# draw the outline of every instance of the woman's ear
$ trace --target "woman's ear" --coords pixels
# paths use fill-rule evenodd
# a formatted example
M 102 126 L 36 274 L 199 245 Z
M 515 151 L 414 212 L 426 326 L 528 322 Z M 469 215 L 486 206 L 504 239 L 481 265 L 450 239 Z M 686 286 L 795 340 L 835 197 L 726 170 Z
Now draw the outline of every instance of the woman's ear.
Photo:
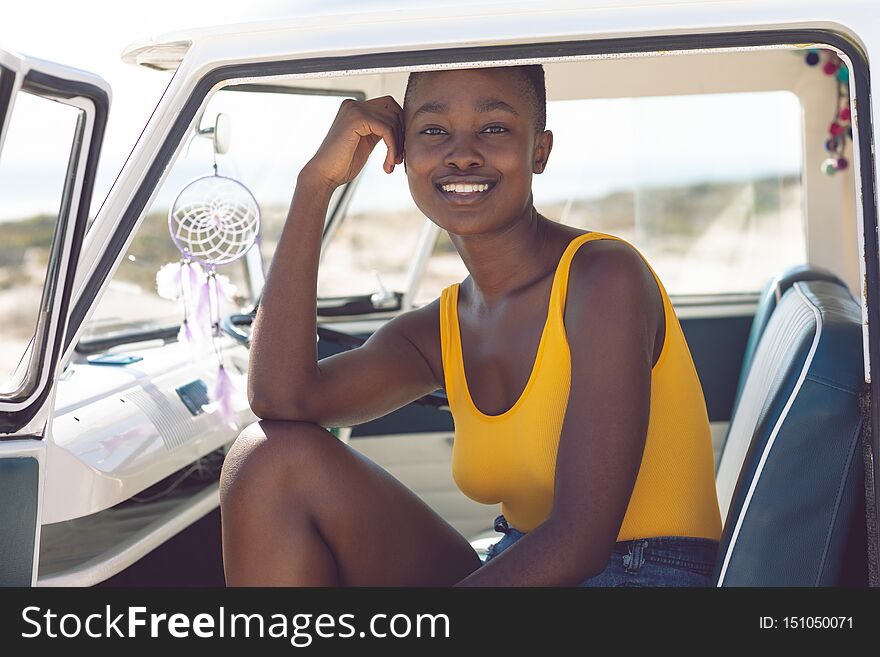
M 553 144 L 553 133 L 549 130 L 545 130 L 537 136 L 534 153 L 533 168 L 533 173 L 539 174 L 543 172 L 546 167 Z

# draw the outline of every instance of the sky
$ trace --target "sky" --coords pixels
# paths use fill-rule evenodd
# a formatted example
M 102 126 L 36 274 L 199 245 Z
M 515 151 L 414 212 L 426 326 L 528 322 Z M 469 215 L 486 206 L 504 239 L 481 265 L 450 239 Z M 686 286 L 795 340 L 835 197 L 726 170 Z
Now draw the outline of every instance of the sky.
M 115 0 L 32 0 L 28 2 L 4 3 L 0 25 L 0 48 L 86 70 L 99 75 L 111 84 L 113 95 L 99 175 L 102 184 L 94 195 L 103 198 L 168 84 L 172 74 L 123 63 L 120 56 L 125 46 L 161 34 L 190 28 L 249 21 L 267 20 L 302 13 L 330 13 L 356 8 L 360 10 L 436 4 L 438 0 L 247 0 L 152 0 L 147 5 Z M 452 4 L 465 4 L 464 0 L 452 0 Z
M 112 86 L 111 110 L 95 188 L 92 215 L 101 203 L 170 80 L 172 74 L 124 64 L 119 56 L 127 45 L 160 34 L 196 27 L 275 18 L 302 12 L 328 13 L 336 11 L 372 9 L 437 4 L 437 0 L 255 0 L 247 3 L 224 0 L 155 0 L 147 6 L 108 0 L 86 0 L 76 3 L 59 0 L 37 0 L 4 7 L 0 31 L 0 48 L 95 72 Z M 622 118 L 621 107 L 635 116 L 651 118 L 639 124 L 643 135 L 667 135 L 651 148 L 644 139 L 634 146 L 635 132 L 618 119 L 619 131 L 598 131 L 594 139 L 596 163 L 604 162 L 605 188 L 613 187 L 613 164 L 607 155 L 616 151 L 632 149 L 643 161 L 639 168 L 644 176 L 660 176 L 659 183 L 684 172 L 679 166 L 669 167 L 669 157 L 674 150 L 680 163 L 689 161 L 681 140 L 682 130 L 663 129 L 681 118 L 679 109 L 658 100 L 646 113 L 644 106 L 625 108 L 625 102 L 605 109 Z M 28 178 L 36 180 L 49 155 L 40 149 L 63 140 L 52 141 L 51 120 L 35 121 L 30 133 L 40 136 L 15 143 L 10 135 L 0 165 L 0 195 L 3 199 L 0 220 L 11 218 L 23 212 L 39 211 L 38 204 L 53 206 L 42 194 L 26 194 Z M 797 133 L 768 130 L 766 123 L 758 130 L 773 137 L 754 140 L 757 151 L 736 156 L 736 130 L 720 131 L 707 126 L 708 133 L 729 141 L 711 150 L 702 142 L 701 150 L 729 153 L 731 166 L 750 167 L 750 162 L 768 160 L 776 153 L 794 152 L 774 140 L 798 140 Z M 733 101 L 728 103 L 730 116 L 747 130 L 750 121 L 757 126 L 767 119 L 764 112 L 745 109 Z M 712 118 L 718 109 L 695 113 L 697 123 Z M 566 156 L 560 147 L 554 157 L 558 163 Z M 597 121 L 601 121 L 602 108 L 596 105 Z M 599 191 L 603 188 L 599 178 L 593 177 Z M 706 170 L 698 161 L 691 168 Z M 464 0 L 450 0 L 449 4 L 464 4 Z M 18 169 L 9 173 L 13 159 Z M 572 152 L 569 157 L 582 157 L 580 152 Z
M 153 0 L 147 6 L 112 0 L 34 0 L 26 3 L 5 3 L 0 22 L 0 49 L 67 65 L 97 74 L 109 83 L 112 89 L 111 108 L 93 198 L 93 214 L 106 195 L 171 78 L 171 74 L 123 63 L 120 55 L 127 45 L 159 35 L 189 28 L 277 18 L 300 13 L 331 13 L 357 7 L 375 9 L 437 3 L 436 0 L 250 0 L 246 2 L 226 0 Z M 16 170 L 10 173 L 9 155 L 5 163 L 7 178 L 4 186 L 0 180 L 0 193 L 4 200 L 0 219 L 19 218 L 20 212 L 55 211 L 54 201 L 36 200 L 36 196 L 45 197 L 45 193 L 12 196 L 15 191 L 27 188 L 27 178 L 41 175 L 26 160 L 38 160 L 47 156 L 31 143 L 22 143 L 16 155 Z M 24 133 L 40 132 L 42 142 L 49 142 L 53 132 L 44 133 L 45 123 Z M 7 144 L 7 152 L 17 144 Z
M 247 3 L 224 0 L 153 0 L 147 5 L 109 0 L 83 0 L 79 2 L 64 0 L 34 0 L 27 3 L 6 3 L 0 23 L 0 48 L 86 70 L 104 78 L 112 88 L 111 108 L 94 196 L 96 204 L 103 199 L 171 79 L 171 73 L 152 70 L 123 63 L 120 56 L 126 45 L 161 34 L 188 28 L 271 18 L 289 13 L 296 5 L 310 10 L 319 4 L 311 0 L 289 1 L 251 0 Z M 347 0 L 336 0 L 341 5 L 347 4 Z

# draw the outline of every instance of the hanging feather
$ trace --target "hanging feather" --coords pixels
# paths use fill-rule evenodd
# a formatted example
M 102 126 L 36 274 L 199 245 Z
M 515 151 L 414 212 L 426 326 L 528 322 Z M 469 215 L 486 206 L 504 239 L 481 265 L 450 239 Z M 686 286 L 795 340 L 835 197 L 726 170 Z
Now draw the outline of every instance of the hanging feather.
M 232 404 L 232 398 L 235 393 L 236 388 L 227 370 L 222 363 L 219 366 L 215 383 L 212 393 L 213 399 L 217 404 L 217 413 L 224 423 L 233 429 L 237 428 L 237 424 L 235 420 L 235 413 Z
M 211 308 L 211 281 L 212 275 L 209 273 L 199 285 L 198 292 L 198 299 L 195 311 L 194 321 L 196 325 L 199 339 L 210 340 L 213 334 L 212 325 L 213 322 Z
M 191 347 L 194 342 L 194 337 L 188 319 L 184 318 L 181 324 L 177 337 L 178 342 Z M 194 355 L 191 349 L 187 351 L 192 355 Z
M 174 301 L 181 299 L 183 286 L 182 283 L 182 265 L 179 260 L 178 262 L 167 263 L 160 268 L 156 275 L 157 294 L 162 298 Z
M 221 291 L 219 279 L 220 277 L 215 272 L 211 272 L 210 281 L 212 285 L 212 291 L 211 300 L 213 305 L 212 308 L 213 311 L 211 315 L 212 331 L 212 335 L 219 335 L 219 327 L 221 319 Z
M 200 276 L 200 272 L 196 263 L 190 260 L 186 260 L 185 265 L 187 269 L 187 284 L 185 287 L 185 292 L 187 304 L 191 307 L 195 304 L 196 295 L 199 288 L 200 280 L 204 277 Z
M 231 302 L 234 302 L 237 294 L 237 286 L 231 282 L 228 276 L 220 274 L 215 274 L 215 279 L 218 290 L 218 300 L 221 296 Z

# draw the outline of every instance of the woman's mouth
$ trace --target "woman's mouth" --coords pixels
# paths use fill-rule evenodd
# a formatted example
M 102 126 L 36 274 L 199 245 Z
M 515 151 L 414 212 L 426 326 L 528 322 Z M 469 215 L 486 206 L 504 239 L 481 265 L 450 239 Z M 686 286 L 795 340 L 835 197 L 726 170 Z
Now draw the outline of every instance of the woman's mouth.
M 455 203 L 469 203 L 481 200 L 489 194 L 494 187 L 496 183 L 447 183 L 434 185 L 447 201 Z

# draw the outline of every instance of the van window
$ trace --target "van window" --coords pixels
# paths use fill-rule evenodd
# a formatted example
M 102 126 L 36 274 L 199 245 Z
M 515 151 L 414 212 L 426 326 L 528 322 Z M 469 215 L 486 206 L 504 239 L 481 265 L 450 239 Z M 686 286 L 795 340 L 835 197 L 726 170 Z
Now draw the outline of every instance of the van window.
M 0 327 L 0 386 L 6 390 L 18 365 L 27 366 L 23 359 L 27 348 L 34 336 L 56 228 L 58 224 L 64 186 L 80 112 L 76 108 L 22 91 L 15 95 L 15 103 L 10 117 L 0 165 L 0 224 L 2 231 L 0 242 L 0 311 L 3 317 Z
M 421 232 L 427 220 L 412 200 L 403 166 L 398 165 L 390 175 L 381 167 L 388 152 L 384 142 L 379 142 L 373 150 L 361 173 L 344 218 L 325 246 L 318 273 L 318 297 L 352 296 L 376 293 L 383 287 L 387 290 L 402 292 L 407 289 L 408 272 L 413 261 Z
M 201 129 L 213 127 L 217 115 L 222 113 L 229 124 L 230 142 L 228 153 L 217 155 L 218 174 L 240 181 L 252 192 L 261 210 L 261 226 L 258 257 L 242 259 L 217 268 L 217 273 L 227 276 L 234 287 L 231 300 L 225 302 L 224 312 L 239 312 L 252 306 L 259 294 L 263 271 L 255 272 L 248 268 L 267 269 L 285 222 L 298 172 L 314 154 L 330 126 L 344 95 L 318 95 L 267 87 L 250 90 L 246 87 L 220 90 L 210 99 L 202 116 Z M 134 240 L 110 282 L 84 332 L 85 339 L 127 330 L 140 330 L 178 323 L 182 320 L 182 306 L 157 294 L 156 273 L 166 263 L 180 261 L 180 255 L 169 236 L 168 215 L 177 195 L 183 187 L 196 178 L 213 174 L 213 142 L 207 135 L 194 138 L 178 157 L 136 233 Z
M 801 172 L 803 164 L 801 106 L 795 94 L 784 91 L 630 98 L 568 100 L 548 102 L 547 128 L 554 132 L 554 145 L 546 171 L 532 180 L 536 208 L 548 218 L 581 228 L 610 233 L 629 241 L 645 255 L 671 295 L 708 295 L 757 292 L 771 275 L 806 260 Z M 440 235 L 414 300 L 416 306 L 437 298 L 442 288 L 465 277 L 468 273 L 445 233 Z

